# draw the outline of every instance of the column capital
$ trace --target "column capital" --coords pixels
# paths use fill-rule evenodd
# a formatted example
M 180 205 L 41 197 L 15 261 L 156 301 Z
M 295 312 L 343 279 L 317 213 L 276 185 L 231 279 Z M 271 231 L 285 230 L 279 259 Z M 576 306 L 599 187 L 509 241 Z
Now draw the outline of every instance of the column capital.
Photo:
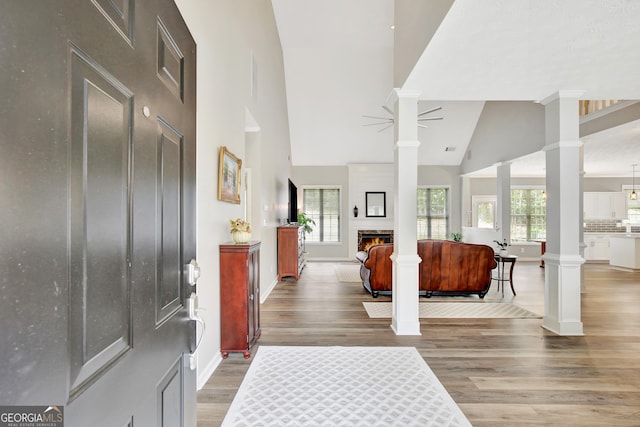
M 509 167 L 512 165 L 513 161 L 501 161 L 493 164 L 493 166 L 497 168 L 502 167 Z
M 418 99 L 422 92 L 418 90 L 408 90 L 400 88 L 394 88 L 388 96 L 385 102 L 385 104 L 389 105 L 393 105 L 397 100 L 402 99 L 413 98 Z
M 571 98 L 578 99 L 584 95 L 585 91 L 583 90 L 560 90 L 543 99 L 536 102 L 546 106 L 548 104 L 556 100 L 564 98 Z
M 584 143 L 580 140 L 563 140 L 553 143 L 545 145 L 541 150 L 545 152 L 565 148 L 578 148 L 582 147 Z

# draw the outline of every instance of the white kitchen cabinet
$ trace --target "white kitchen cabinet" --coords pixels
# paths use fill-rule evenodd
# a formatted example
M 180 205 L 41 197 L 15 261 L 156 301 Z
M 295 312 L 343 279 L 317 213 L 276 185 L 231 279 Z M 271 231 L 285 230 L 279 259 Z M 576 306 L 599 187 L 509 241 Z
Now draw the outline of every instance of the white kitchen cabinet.
M 583 192 L 584 219 L 608 219 L 619 220 L 627 217 L 627 198 L 626 193 L 620 192 Z
M 615 219 L 623 219 L 628 217 L 628 207 L 627 203 L 628 201 L 628 197 L 627 193 L 621 192 L 611 193 L 611 206 L 613 214 Z
M 590 234 L 585 233 L 584 238 L 585 247 L 584 256 L 585 260 L 590 261 L 608 261 L 610 258 L 610 243 L 608 235 Z

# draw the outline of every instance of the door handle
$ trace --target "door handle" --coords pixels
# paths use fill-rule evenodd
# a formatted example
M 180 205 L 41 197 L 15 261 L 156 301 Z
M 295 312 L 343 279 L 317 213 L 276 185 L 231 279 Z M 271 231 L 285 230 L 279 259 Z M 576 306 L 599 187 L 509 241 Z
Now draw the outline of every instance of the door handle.
M 187 283 L 191 286 L 195 286 L 201 274 L 201 270 L 197 263 L 195 259 L 191 259 L 189 263 L 186 265 L 187 269 Z

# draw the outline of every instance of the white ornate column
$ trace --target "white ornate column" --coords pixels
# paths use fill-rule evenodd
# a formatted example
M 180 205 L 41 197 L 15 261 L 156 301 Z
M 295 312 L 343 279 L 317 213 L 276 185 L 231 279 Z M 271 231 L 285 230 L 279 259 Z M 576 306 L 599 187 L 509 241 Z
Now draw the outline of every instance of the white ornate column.
M 392 328 L 397 335 L 420 335 L 418 292 L 418 266 L 421 260 L 417 254 L 417 186 L 418 162 L 417 164 L 419 142 L 417 136 L 417 107 L 419 92 L 394 89 L 391 96 L 395 105 L 394 148 L 394 252 L 392 256 L 392 282 L 393 286 L 392 297 Z
M 561 91 L 542 101 L 545 106 L 545 140 L 547 187 L 547 235 L 546 252 L 543 258 L 545 262 L 545 315 L 542 326 L 555 334 L 568 336 L 583 335 L 583 325 L 581 321 L 580 299 L 581 283 L 581 267 L 585 259 L 580 255 L 582 190 L 581 180 L 582 160 L 582 144 L 579 138 L 579 116 L 578 101 L 583 92 L 573 91 Z
M 506 239 L 510 244 L 511 204 L 511 175 L 510 168 L 511 164 L 508 162 L 504 162 L 497 165 L 497 223 L 500 228 L 500 232 L 502 239 Z

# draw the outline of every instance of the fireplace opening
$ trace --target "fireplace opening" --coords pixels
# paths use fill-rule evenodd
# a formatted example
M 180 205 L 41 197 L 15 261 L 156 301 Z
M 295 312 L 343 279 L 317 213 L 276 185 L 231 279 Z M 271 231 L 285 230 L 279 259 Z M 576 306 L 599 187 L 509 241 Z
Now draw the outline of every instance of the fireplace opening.
M 358 230 L 358 251 L 366 251 L 370 247 L 377 244 L 389 243 L 393 243 L 393 230 Z

